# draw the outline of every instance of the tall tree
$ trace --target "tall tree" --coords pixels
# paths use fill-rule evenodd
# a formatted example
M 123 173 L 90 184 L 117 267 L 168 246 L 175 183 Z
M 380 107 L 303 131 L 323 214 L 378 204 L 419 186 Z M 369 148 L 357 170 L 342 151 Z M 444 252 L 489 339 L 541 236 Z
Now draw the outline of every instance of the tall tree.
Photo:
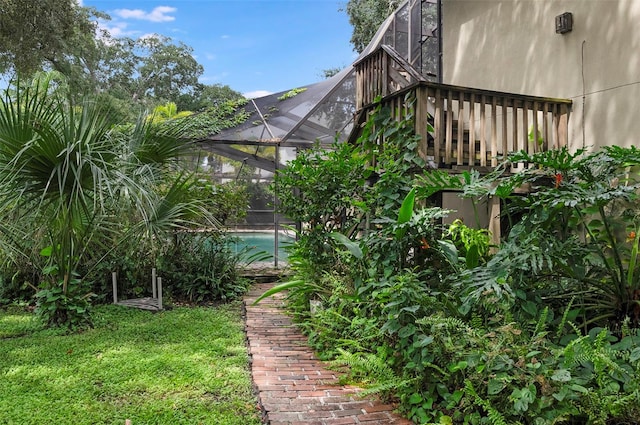
M 353 27 L 353 31 L 351 39 L 355 51 L 361 53 L 369 43 L 384 20 L 398 7 L 401 2 L 400 0 L 349 0 L 345 10 L 349 17 L 349 21 Z
M 135 39 L 113 36 L 98 26 L 95 18 L 109 20 L 109 16 L 92 8 L 80 7 L 76 0 L 0 0 L 0 74 L 8 75 L 19 74 L 24 78 L 38 71 L 55 71 L 64 76 L 71 96 L 77 101 L 88 93 L 99 97 L 100 103 L 108 105 L 117 115 L 119 121 L 133 121 L 141 110 L 150 110 L 167 102 L 174 102 L 180 110 L 202 111 L 230 100 L 237 101 L 243 96 L 227 86 L 201 84 L 198 80 L 204 69 L 197 61 L 190 46 L 161 35 L 156 35 Z
M 181 98 L 196 98 L 200 88 L 199 78 L 203 72 L 203 68 L 194 57 L 192 48 L 180 42 L 174 42 L 171 38 L 159 35 L 137 39 L 125 38 L 113 38 L 107 33 L 102 33 L 96 40 L 96 49 L 78 51 L 74 57 L 75 69 L 74 78 L 85 82 L 86 87 L 92 87 L 94 92 L 111 95 L 113 101 L 129 105 L 134 104 L 142 106 L 149 110 L 160 104 L 172 101 L 178 103 Z
M 136 39 L 112 37 L 107 31 L 100 30 L 95 18 L 110 19 L 108 15 L 94 9 L 79 6 L 76 0 L 0 0 L 0 73 L 7 75 L 18 73 L 24 77 L 38 71 L 56 70 L 67 78 L 71 94 L 78 99 L 89 92 L 100 94 L 105 102 L 118 106 L 122 111 L 131 110 L 131 103 L 150 109 L 171 100 L 180 105 L 186 99 L 198 99 L 204 87 L 197 81 L 204 69 L 193 56 L 193 49 L 185 44 L 160 35 Z
M 77 44 L 78 39 L 85 34 L 94 34 L 96 23 L 89 19 L 99 13 L 92 9 L 79 7 L 75 0 L 0 0 L 0 71 L 5 72 L 11 70 L 23 73 L 31 73 L 42 68 L 45 64 L 59 71 L 56 65 L 61 63 L 67 55 L 71 54 Z
M 156 99 L 165 101 L 176 99 L 185 92 L 193 93 L 198 83 L 198 79 L 204 70 L 193 56 L 193 49 L 182 42 L 174 43 L 169 37 L 157 36 L 142 38 L 136 41 L 135 46 L 138 51 L 139 63 L 137 67 L 137 75 L 138 83 L 133 95 L 138 96 L 151 95 Z
M 236 102 L 245 98 L 242 94 L 232 89 L 228 85 L 214 84 L 210 85 L 198 84 L 192 94 L 183 95 L 178 99 L 177 103 L 179 110 L 188 110 L 196 112 L 204 110 L 208 108 L 221 106 L 229 101 Z

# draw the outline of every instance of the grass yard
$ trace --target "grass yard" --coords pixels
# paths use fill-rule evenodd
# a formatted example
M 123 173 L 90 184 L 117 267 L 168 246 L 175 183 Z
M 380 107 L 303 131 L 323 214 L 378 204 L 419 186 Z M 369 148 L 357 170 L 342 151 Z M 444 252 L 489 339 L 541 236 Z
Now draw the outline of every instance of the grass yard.
M 41 329 L 28 313 L 17 310 L 0 310 L 0 424 L 124 424 L 126 419 L 131 419 L 133 425 L 152 424 L 184 424 L 249 425 L 261 423 L 259 410 L 252 390 L 239 303 L 213 308 L 179 308 L 159 313 L 153 313 L 111 305 L 99 307 L 94 316 L 95 329 L 67 336 L 55 331 Z

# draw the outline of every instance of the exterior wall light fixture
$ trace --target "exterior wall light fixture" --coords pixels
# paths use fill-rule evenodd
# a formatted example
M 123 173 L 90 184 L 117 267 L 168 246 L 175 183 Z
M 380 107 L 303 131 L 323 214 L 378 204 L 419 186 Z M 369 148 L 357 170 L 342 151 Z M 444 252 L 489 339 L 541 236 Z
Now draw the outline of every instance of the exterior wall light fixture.
M 566 12 L 562 14 L 555 17 L 555 29 L 556 33 L 560 34 L 564 34 L 572 31 L 573 25 L 573 17 L 571 12 Z

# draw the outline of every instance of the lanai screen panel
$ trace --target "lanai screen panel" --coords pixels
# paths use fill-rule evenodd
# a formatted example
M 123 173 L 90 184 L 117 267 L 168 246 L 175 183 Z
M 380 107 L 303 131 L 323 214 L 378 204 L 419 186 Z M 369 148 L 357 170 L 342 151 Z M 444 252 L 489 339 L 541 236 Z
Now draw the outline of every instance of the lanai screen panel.
M 316 140 L 325 145 L 332 144 L 335 140 L 342 141 L 346 140 L 353 126 L 353 119 L 355 111 L 355 74 L 353 70 L 349 70 L 336 86 L 312 109 L 299 129 L 292 134 L 289 140 L 303 140 L 313 134 Z M 330 129 L 329 133 L 323 129 Z
M 422 2 L 422 14 L 421 18 L 423 35 L 422 36 L 422 57 L 420 70 L 422 75 L 433 81 L 437 81 L 441 73 L 440 66 L 440 42 L 441 30 L 439 20 L 439 3 L 435 0 Z
M 407 58 L 409 57 L 409 51 L 413 50 L 409 44 L 410 41 L 409 36 L 409 25 L 410 5 L 411 1 L 406 3 L 397 10 L 393 16 L 394 18 L 389 29 L 385 34 L 383 44 L 392 46 L 402 57 Z
M 438 11 L 439 7 L 438 0 L 407 0 L 383 23 L 369 45 L 365 49 L 360 57 L 364 56 L 375 50 L 382 44 L 389 45 L 419 71 L 425 77 L 430 80 L 437 80 L 439 72 L 439 36 Z

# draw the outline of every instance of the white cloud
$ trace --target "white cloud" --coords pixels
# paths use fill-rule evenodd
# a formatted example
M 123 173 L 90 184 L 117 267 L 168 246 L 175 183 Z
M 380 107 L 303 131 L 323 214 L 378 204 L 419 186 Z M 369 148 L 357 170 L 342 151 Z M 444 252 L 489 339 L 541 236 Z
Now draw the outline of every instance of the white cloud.
M 255 91 L 254 91 L 243 93 L 243 96 L 248 99 L 250 99 L 262 97 L 267 96 L 271 94 L 273 94 L 274 93 L 269 91 L 263 90 L 257 90 Z
M 206 53 L 208 54 L 205 54 L 206 59 L 209 60 L 213 60 L 217 59 L 217 55 L 210 53 Z
M 232 37 L 229 35 L 223 35 L 222 34 L 221 39 L 228 39 Z
M 129 36 L 134 36 L 139 32 L 135 31 L 127 30 L 127 23 L 121 22 L 112 22 L 98 21 L 98 32 L 103 31 L 107 31 L 111 36 L 115 38 Z
M 175 20 L 176 17 L 169 15 L 177 11 L 177 8 L 168 6 L 159 6 L 154 8 L 150 13 L 140 9 L 119 9 L 115 10 L 114 14 L 125 19 L 132 19 L 145 20 L 153 22 L 170 22 Z
M 151 39 L 157 38 L 161 38 L 162 36 L 156 33 L 146 33 L 139 37 L 140 40 Z

